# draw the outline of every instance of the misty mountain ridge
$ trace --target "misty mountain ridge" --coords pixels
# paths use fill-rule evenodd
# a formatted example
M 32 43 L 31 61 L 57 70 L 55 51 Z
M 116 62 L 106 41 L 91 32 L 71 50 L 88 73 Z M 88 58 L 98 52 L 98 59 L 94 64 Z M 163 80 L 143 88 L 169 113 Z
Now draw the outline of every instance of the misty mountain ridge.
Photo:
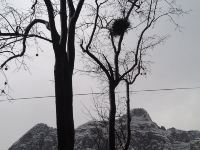
M 164 126 L 158 126 L 151 118 L 147 111 L 141 108 L 131 110 L 131 142 L 129 150 L 200 150 L 200 131 L 184 131 L 172 128 L 166 130 Z M 107 150 L 108 138 L 108 122 L 104 121 L 90 121 L 78 127 L 75 132 L 75 150 Z M 23 136 L 8 149 L 10 150 L 57 150 L 57 142 L 56 129 L 47 126 L 47 125 L 40 123 L 35 126 L 31 129 Z M 122 149 L 126 139 L 126 117 L 125 115 L 116 120 L 116 149 Z

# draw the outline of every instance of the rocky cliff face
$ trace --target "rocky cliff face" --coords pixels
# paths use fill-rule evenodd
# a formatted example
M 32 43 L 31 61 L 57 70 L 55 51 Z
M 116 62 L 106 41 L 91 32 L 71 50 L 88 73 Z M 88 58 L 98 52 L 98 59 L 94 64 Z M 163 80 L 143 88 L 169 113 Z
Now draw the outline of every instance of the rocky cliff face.
M 200 150 L 200 131 L 185 131 L 179 130 L 172 128 L 166 130 L 163 126 L 159 127 L 157 124 L 152 121 L 148 113 L 143 109 L 133 109 L 131 112 L 131 141 L 130 150 Z M 78 127 L 76 130 L 75 150 L 106 150 L 108 141 L 108 123 L 106 122 L 95 121 L 91 121 Z M 56 129 L 51 128 L 44 124 L 38 124 L 29 131 L 21 138 L 8 149 L 11 150 L 56 150 L 57 145 L 56 136 Z M 126 116 L 122 116 L 121 118 L 116 121 L 116 133 L 117 149 L 122 149 L 126 140 Z
M 57 150 L 57 140 L 56 129 L 49 127 L 46 125 L 41 123 L 39 124 L 38 124 L 31 129 L 22 137 L 9 148 L 9 150 Z

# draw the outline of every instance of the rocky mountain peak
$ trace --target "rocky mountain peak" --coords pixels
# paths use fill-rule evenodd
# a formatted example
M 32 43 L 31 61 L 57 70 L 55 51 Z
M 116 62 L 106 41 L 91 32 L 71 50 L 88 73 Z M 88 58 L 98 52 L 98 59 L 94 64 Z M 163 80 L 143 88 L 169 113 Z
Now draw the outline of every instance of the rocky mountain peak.
M 185 131 L 179 130 L 175 128 L 171 128 L 166 130 L 164 126 L 159 127 L 157 124 L 152 121 L 147 111 L 142 108 L 139 108 L 131 110 L 131 141 L 130 150 L 192 150 L 200 150 L 200 131 Z M 107 150 L 108 138 L 108 123 L 100 121 L 91 121 L 78 127 L 75 132 L 75 150 Z M 11 150 L 57 150 L 57 140 L 56 129 L 49 127 L 44 124 L 38 124 L 31 129 L 21 138 L 8 149 Z M 116 121 L 116 143 L 125 142 L 127 133 L 126 128 L 126 116 L 123 116 Z M 122 149 L 123 144 L 121 145 L 116 145 L 116 149 Z
M 132 120 L 139 120 L 148 121 L 152 121 L 150 116 L 146 110 L 142 108 L 135 108 L 137 109 L 132 109 L 131 112 L 131 116 Z
M 49 127 L 46 124 L 40 123 L 36 125 L 26 133 L 16 142 L 8 149 L 10 150 L 57 150 L 57 142 L 56 129 Z

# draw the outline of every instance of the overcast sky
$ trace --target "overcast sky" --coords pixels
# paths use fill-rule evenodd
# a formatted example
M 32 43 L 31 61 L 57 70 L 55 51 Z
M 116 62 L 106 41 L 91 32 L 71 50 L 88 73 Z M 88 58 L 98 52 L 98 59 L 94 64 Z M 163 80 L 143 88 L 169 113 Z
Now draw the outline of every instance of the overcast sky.
M 199 10 L 200 0 L 177 0 L 185 10 L 192 10 L 190 14 L 178 19 L 179 24 L 183 26 L 182 31 L 183 32 L 175 31 L 173 27 L 168 25 L 167 23 L 162 25 L 159 30 L 168 32 L 171 36 L 164 45 L 160 46 L 151 52 L 151 60 L 154 62 L 151 66 L 151 73 L 145 78 L 140 77 L 132 87 L 133 90 L 169 88 L 184 87 L 200 87 L 200 28 L 200 8 Z M 146 109 L 149 113 L 153 121 L 168 128 L 173 127 L 185 130 L 200 130 L 200 108 L 200 89 L 195 89 L 191 90 L 162 91 L 156 92 L 144 92 L 133 94 L 131 96 L 131 108 L 136 108 L 141 107 Z M 0 150 L 6 150 L 14 142 L 37 123 L 44 123 L 54 127 L 56 126 L 55 117 L 55 107 L 54 98 L 47 98 L 43 99 L 21 100 L 14 102 L 0 102 Z M 22 70 L 18 71 L 8 70 L 8 77 L 11 88 L 10 95 L 15 98 L 54 95 L 53 71 L 54 59 L 51 47 L 45 41 L 42 46 L 44 52 L 40 52 L 38 57 L 34 57 L 30 60 L 26 61 L 30 68 L 30 72 L 24 71 Z M 74 96 L 74 118 L 76 127 L 89 120 L 90 117 L 86 115 L 87 112 L 84 107 L 85 106 L 92 111 L 92 96 Z M 74 93 L 85 93 L 96 92 L 99 88 L 100 85 L 93 79 L 75 73 L 74 78 Z M 76 64 L 78 64 L 79 60 L 76 60 Z

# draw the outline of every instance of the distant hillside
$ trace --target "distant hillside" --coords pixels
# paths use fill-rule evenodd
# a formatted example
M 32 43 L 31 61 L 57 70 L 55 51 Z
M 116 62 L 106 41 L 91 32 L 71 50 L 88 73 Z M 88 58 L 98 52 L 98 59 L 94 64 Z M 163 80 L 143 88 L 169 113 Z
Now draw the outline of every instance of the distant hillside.
M 57 140 L 56 129 L 54 128 L 49 127 L 45 124 L 44 124 L 41 123 L 36 125 L 31 129 L 16 142 L 8 149 L 11 150 L 57 150 Z
M 132 137 L 131 141 L 130 150 L 200 150 L 200 131 L 184 131 L 172 128 L 166 130 L 163 126 L 159 127 L 157 124 L 152 121 L 148 113 L 143 109 L 133 109 L 131 112 L 131 133 Z M 37 124 L 9 148 L 9 150 L 57 150 L 56 129 L 51 128 L 44 124 Z M 107 144 L 108 135 L 107 122 L 91 121 L 78 127 L 76 130 L 75 150 L 106 150 Z M 124 137 L 122 138 L 116 138 L 118 145 L 116 146 L 118 150 L 126 138 L 126 118 L 127 117 L 123 116 L 116 121 L 117 137 Z

